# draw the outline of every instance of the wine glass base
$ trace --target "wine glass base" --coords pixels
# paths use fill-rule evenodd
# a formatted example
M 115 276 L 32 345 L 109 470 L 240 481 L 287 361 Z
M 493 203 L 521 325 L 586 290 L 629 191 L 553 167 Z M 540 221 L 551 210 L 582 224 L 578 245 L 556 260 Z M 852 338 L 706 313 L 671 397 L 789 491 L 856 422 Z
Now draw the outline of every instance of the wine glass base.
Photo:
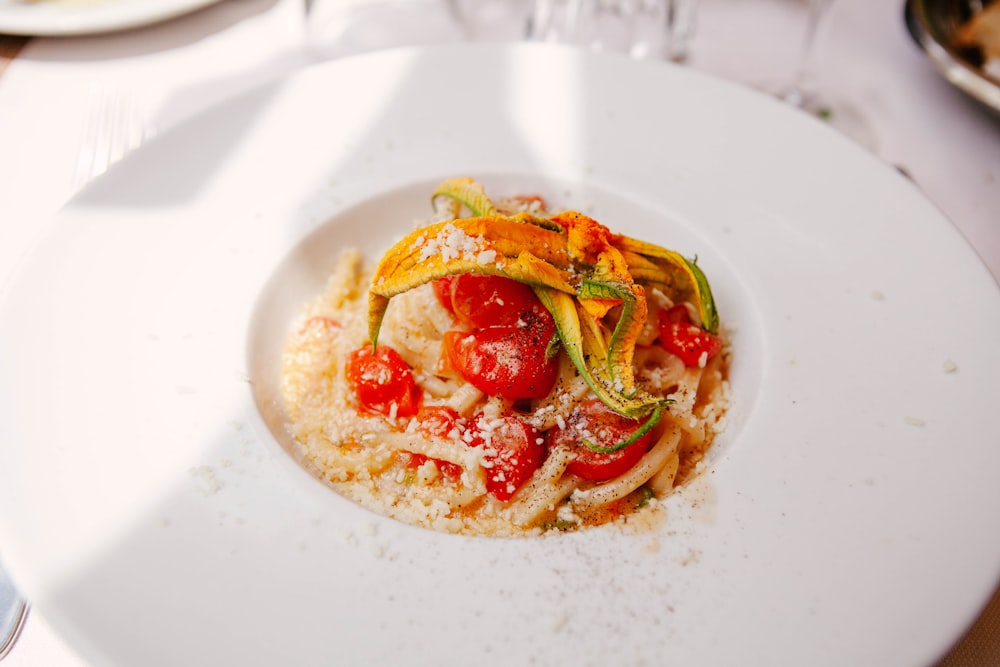
M 878 148 L 877 136 L 873 128 L 862 112 L 854 105 L 842 99 L 818 94 L 798 87 L 784 88 L 762 85 L 755 88 L 823 121 L 839 132 L 870 152 L 876 153 Z
M 876 135 L 871 125 L 858 108 L 844 101 L 810 96 L 806 95 L 800 98 L 797 108 L 818 118 L 865 149 L 873 153 L 877 152 L 878 144 Z

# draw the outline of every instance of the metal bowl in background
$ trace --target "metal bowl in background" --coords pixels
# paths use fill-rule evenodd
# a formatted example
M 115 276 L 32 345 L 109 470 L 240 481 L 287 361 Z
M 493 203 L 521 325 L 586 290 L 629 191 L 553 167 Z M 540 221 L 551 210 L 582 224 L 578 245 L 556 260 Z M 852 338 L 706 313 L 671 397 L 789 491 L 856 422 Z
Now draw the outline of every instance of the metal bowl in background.
M 907 0 L 905 10 L 906 23 L 914 39 L 927 55 L 930 61 L 948 81 L 964 92 L 996 111 L 1000 111 L 1000 80 L 985 70 L 986 56 L 980 49 L 960 44 L 957 36 L 959 29 L 971 19 L 975 14 L 991 4 L 990 0 Z
M 0 662 L 8 654 L 13 647 L 24 625 L 28 612 L 28 605 L 15 588 L 13 583 L 0 562 Z

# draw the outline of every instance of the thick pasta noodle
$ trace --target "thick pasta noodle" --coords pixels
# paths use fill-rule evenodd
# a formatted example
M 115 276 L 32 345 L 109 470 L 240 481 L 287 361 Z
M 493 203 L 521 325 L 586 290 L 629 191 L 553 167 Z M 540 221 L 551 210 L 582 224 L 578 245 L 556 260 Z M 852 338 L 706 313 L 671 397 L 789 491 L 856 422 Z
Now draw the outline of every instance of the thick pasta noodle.
M 651 405 L 639 416 L 621 416 L 605 407 L 629 392 L 601 394 L 604 380 L 572 356 L 573 339 L 559 313 L 544 345 L 544 395 L 512 395 L 503 388 L 493 391 L 470 379 L 470 366 L 456 365 L 456 350 L 478 330 L 499 341 L 496 331 L 519 335 L 533 324 L 531 317 L 551 317 L 535 304 L 510 323 L 471 324 L 441 298 L 440 275 L 392 295 L 377 331 L 377 346 L 372 348 L 372 295 L 380 268 L 368 266 L 357 250 L 345 250 L 324 291 L 305 307 L 288 337 L 282 363 L 282 391 L 290 429 L 303 464 L 342 495 L 377 512 L 407 522 L 447 532 L 496 536 L 527 535 L 631 520 L 639 513 L 655 513 L 660 500 L 691 476 L 724 423 L 728 400 L 727 370 L 730 353 L 719 333 L 710 337 L 719 346 L 691 361 L 662 342 L 673 321 L 687 313 L 697 320 L 697 306 L 659 284 L 636 285 L 645 300 L 626 358 L 635 384 Z M 361 384 L 373 391 L 397 392 L 383 372 L 356 370 L 360 350 L 369 355 L 391 354 L 400 360 L 387 366 L 413 386 L 390 401 L 373 404 Z M 531 207 L 533 215 L 541 211 L 538 198 L 489 202 L 506 217 Z M 605 298 L 603 320 L 613 322 L 622 304 Z M 614 326 L 596 348 L 613 355 Z M 626 456 L 631 458 L 621 471 L 605 462 Z M 444 217 L 456 215 L 457 207 L 445 197 Z M 582 328 L 599 330 L 581 310 Z M 519 353 L 499 363 L 524 364 Z

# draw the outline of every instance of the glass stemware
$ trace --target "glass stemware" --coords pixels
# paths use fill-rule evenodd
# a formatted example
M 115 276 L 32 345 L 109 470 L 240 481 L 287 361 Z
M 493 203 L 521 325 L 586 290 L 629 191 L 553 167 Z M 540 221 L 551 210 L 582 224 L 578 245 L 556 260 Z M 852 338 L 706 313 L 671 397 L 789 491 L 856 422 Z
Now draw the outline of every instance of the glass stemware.
M 664 59 L 681 62 L 687 58 L 688 42 L 694 30 L 696 0 L 532 0 L 526 34 L 529 40 L 573 44 L 594 50 L 626 53 L 637 59 Z
M 521 40 L 526 36 L 526 28 L 532 8 L 532 0 L 447 0 L 448 7 L 470 41 L 510 42 Z
M 797 62 L 790 83 L 782 90 L 778 91 L 778 96 L 790 104 L 811 111 L 822 113 L 823 109 L 819 104 L 815 94 L 807 95 L 806 90 L 809 84 L 810 64 L 819 27 L 823 17 L 831 5 L 831 0 L 805 0 L 808 6 L 805 26 Z
M 464 39 L 454 18 L 449 4 L 438 0 L 303 0 L 305 28 L 305 48 L 310 57 L 321 60 L 335 58 L 388 48 L 457 42 Z
M 820 92 L 812 82 L 812 71 L 817 35 L 835 0 L 804 0 L 806 4 L 806 16 L 797 59 L 789 82 L 775 91 L 769 91 L 790 105 L 819 117 L 863 147 L 872 150 L 876 144 L 874 132 L 856 105 L 841 97 Z

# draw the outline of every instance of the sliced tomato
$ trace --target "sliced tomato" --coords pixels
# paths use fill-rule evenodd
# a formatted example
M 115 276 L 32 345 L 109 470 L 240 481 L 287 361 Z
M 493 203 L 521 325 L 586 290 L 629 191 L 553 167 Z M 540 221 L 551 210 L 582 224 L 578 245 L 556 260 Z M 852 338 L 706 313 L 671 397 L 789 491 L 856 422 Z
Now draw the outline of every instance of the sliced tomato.
M 440 459 L 433 459 L 423 454 L 412 452 L 405 452 L 408 457 L 406 464 L 406 468 L 415 469 L 421 467 L 429 460 L 433 461 L 441 474 L 448 479 L 453 482 L 460 479 L 464 471 L 461 465 Z
M 483 417 L 476 420 L 478 428 L 471 442 L 472 446 L 485 447 L 484 464 L 487 491 L 500 501 L 507 501 L 540 466 L 544 457 L 544 439 L 534 427 L 514 416 L 510 415 L 496 420 L 489 420 Z
M 300 333 L 305 333 L 311 331 L 332 331 L 341 329 L 342 325 L 337 321 L 331 318 L 322 316 L 317 316 L 309 319 L 304 322 L 300 329 Z
M 543 210 L 548 208 L 543 196 L 536 194 L 531 195 L 518 195 L 513 197 L 513 199 L 529 206 L 537 202 L 539 208 Z
M 460 417 L 456 411 L 446 406 L 421 406 L 416 416 L 416 427 L 420 432 L 430 436 L 446 438 L 456 435 L 460 425 Z M 462 465 L 440 459 L 432 458 L 416 452 L 404 452 L 406 458 L 406 467 L 413 469 L 418 468 L 431 459 L 442 474 L 451 481 L 455 481 L 461 478 L 463 471 Z
M 452 296 L 454 284 L 457 276 L 451 275 L 432 281 L 432 286 L 435 294 L 438 300 L 450 313 L 454 315 L 454 309 L 452 303 Z
M 348 361 L 347 376 L 362 408 L 364 411 L 401 417 L 408 417 L 417 414 L 420 405 L 421 393 L 415 382 L 411 369 L 394 349 L 381 344 L 373 354 L 370 343 L 352 353 Z
M 455 410 L 447 406 L 422 406 L 419 410 L 416 417 L 418 430 L 427 435 L 448 438 L 460 425 L 460 416 Z
M 512 327 L 524 322 L 529 313 L 534 313 L 538 318 L 552 317 L 544 308 L 529 285 L 505 277 L 482 275 L 469 273 L 455 276 L 451 296 L 453 313 L 459 321 L 473 328 Z
M 648 450 L 652 442 L 653 433 L 646 433 L 631 443 L 614 451 L 596 451 L 587 445 L 606 450 L 613 448 L 635 436 L 644 423 L 618 414 L 596 399 L 579 404 L 570 415 L 563 428 L 556 428 L 548 432 L 551 446 L 571 446 L 576 455 L 567 468 L 568 471 L 590 481 L 605 481 L 620 476 L 632 468 Z
M 687 367 L 701 366 L 721 351 L 722 346 L 721 339 L 692 323 L 686 307 L 682 305 L 677 305 L 658 313 L 659 335 L 660 344 L 668 351 L 681 359 Z
M 470 332 L 447 332 L 444 337 L 444 350 L 450 364 L 465 380 L 487 394 L 513 400 L 546 396 L 555 384 L 558 372 L 557 360 L 546 357 L 547 349 L 556 331 L 552 321 L 540 322 L 530 314 L 525 326 L 483 329 Z

